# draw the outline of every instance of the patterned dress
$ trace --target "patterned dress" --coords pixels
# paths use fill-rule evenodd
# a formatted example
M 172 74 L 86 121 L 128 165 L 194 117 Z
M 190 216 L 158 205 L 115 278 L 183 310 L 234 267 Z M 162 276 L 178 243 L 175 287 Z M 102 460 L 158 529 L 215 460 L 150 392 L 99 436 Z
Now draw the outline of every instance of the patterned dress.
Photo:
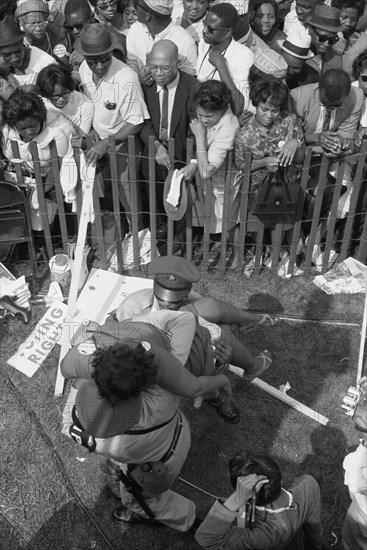
M 246 152 L 251 152 L 253 160 L 258 160 L 270 156 L 276 156 L 280 148 L 288 141 L 294 138 L 300 141 L 301 145 L 305 144 L 303 132 L 295 114 L 291 113 L 284 117 L 276 119 L 266 135 L 262 134 L 255 121 L 255 115 L 253 115 L 246 125 L 238 130 L 235 141 L 235 163 L 238 169 L 243 164 Z M 265 178 L 268 172 L 266 167 L 258 169 L 252 173 L 251 180 L 251 191 L 256 191 L 256 189 Z M 300 177 L 302 165 L 293 162 L 288 169 L 288 174 L 290 182 Z

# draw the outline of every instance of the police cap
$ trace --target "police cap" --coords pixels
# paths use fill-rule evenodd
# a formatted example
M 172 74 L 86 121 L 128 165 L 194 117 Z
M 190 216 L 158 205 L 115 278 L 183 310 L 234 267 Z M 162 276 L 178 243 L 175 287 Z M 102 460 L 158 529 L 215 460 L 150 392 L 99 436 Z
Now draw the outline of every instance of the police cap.
M 200 272 L 196 266 L 184 258 L 175 256 L 163 256 L 155 259 L 149 264 L 148 271 L 155 276 L 154 285 L 154 293 L 158 299 L 171 302 L 178 302 L 184 299 L 190 291 L 193 283 L 199 281 L 201 276 Z

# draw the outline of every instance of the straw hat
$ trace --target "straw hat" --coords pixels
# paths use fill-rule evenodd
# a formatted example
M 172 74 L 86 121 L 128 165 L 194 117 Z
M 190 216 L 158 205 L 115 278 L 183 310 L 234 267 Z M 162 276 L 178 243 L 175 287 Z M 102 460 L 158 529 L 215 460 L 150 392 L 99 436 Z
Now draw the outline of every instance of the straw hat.
M 92 57 L 102 55 L 111 52 L 115 49 L 119 49 L 121 47 L 117 37 L 106 26 L 99 23 L 92 23 L 84 26 L 77 41 L 75 43 L 75 49 L 83 55 Z

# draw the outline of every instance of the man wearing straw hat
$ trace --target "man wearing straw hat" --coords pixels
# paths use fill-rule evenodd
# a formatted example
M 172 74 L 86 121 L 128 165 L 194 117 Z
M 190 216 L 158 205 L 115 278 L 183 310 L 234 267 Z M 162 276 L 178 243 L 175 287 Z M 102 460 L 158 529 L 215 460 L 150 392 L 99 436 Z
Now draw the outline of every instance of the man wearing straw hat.
M 109 151 L 109 136 L 114 136 L 117 148 L 117 169 L 120 180 L 119 190 L 120 200 L 126 212 L 131 212 L 131 203 L 130 186 L 128 181 L 127 150 L 125 146 L 127 138 L 135 135 L 140 131 L 145 118 L 150 118 L 146 107 L 137 75 L 124 63 L 113 56 L 113 50 L 119 48 L 118 39 L 104 24 L 92 23 L 84 26 L 74 47 L 86 58 L 79 70 L 82 84 L 85 92 L 94 104 L 95 108 L 93 123 L 93 144 L 86 154 L 86 163 L 95 163 Z
M 311 39 L 310 34 L 300 34 L 296 28 L 290 32 L 286 39 L 281 45 L 281 54 L 288 66 L 286 82 L 290 90 L 291 89 L 307 84 L 319 82 L 320 78 L 320 74 L 317 70 L 306 63 L 307 60 L 312 58 L 315 55 L 310 51 Z

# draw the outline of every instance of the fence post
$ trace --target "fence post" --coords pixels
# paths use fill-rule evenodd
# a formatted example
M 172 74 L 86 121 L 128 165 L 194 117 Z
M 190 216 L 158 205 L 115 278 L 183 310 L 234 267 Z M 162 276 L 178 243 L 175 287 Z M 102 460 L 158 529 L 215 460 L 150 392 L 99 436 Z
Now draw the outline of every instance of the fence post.
M 111 171 L 111 180 L 113 204 L 113 209 L 115 225 L 115 238 L 116 250 L 118 269 L 118 273 L 121 274 L 123 269 L 122 244 L 121 221 L 121 217 L 119 193 L 118 191 L 119 181 L 117 165 L 117 161 L 116 144 L 114 136 L 109 136 L 108 140 L 109 142 L 109 155 Z
M 149 200 L 150 210 L 149 214 L 150 220 L 151 242 L 151 257 L 153 261 L 157 256 L 157 234 L 156 236 L 157 223 L 156 190 L 155 158 L 155 153 L 154 136 L 150 136 L 148 146 L 148 159 L 149 181 L 148 180 L 149 188 Z
M 184 185 L 186 185 L 188 200 L 188 207 L 186 213 L 186 256 L 188 261 L 192 261 L 192 216 L 193 204 L 191 204 L 191 196 L 195 200 L 193 185 L 190 180 L 189 182 L 184 182 Z M 194 144 L 193 139 L 187 139 L 186 144 L 186 161 L 188 165 L 193 157 Z
M 67 252 L 68 234 L 66 222 L 63 191 L 61 186 L 60 175 L 60 164 L 56 144 L 54 140 L 50 144 L 51 159 L 53 180 L 55 185 L 56 196 L 57 200 L 58 212 L 62 240 L 63 246 L 63 250 L 65 253 Z
M 33 163 L 36 182 L 39 206 L 40 206 L 40 211 L 43 231 L 45 238 L 46 247 L 48 259 L 52 257 L 53 253 L 53 249 L 52 240 L 48 219 L 47 206 L 45 197 L 41 172 L 40 162 L 38 154 L 38 150 L 36 142 L 31 141 L 29 144 L 29 150 L 31 154 Z

